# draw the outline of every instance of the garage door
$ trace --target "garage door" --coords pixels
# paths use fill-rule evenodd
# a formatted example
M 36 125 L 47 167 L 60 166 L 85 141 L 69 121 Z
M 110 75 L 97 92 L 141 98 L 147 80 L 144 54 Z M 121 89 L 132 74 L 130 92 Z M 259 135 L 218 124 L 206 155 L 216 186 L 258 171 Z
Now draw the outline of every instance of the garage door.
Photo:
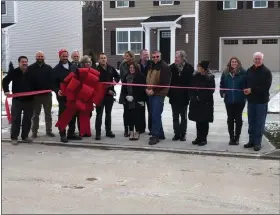
M 253 39 L 247 38 L 245 39 L 223 39 L 222 41 L 221 58 L 222 68 L 225 68 L 229 60 L 233 56 L 237 56 L 241 61 L 244 68 L 249 68 L 253 63 L 253 54 L 256 52 L 262 52 L 264 55 L 264 63 L 271 71 L 276 72 L 280 72 L 280 38 L 269 38 Z

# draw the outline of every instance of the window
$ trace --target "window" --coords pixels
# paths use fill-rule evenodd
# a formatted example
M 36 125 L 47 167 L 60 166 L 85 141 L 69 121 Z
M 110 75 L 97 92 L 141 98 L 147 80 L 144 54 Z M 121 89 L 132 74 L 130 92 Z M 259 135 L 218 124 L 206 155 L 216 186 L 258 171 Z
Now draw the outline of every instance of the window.
M 136 29 L 130 28 L 132 29 L 117 29 L 116 32 L 116 51 L 117 55 L 123 55 L 126 51 L 130 50 L 137 54 L 138 53 L 141 51 L 142 47 L 142 42 L 143 32 L 141 28 L 134 28 Z
M 238 40 L 224 40 L 224 45 L 237 45 L 238 44 Z
M 223 10 L 226 10 L 237 9 L 237 1 L 236 0 L 232 0 L 230 1 L 223 1 Z
M 278 44 L 278 39 L 263 39 L 262 42 L 262 44 Z
M 5 1 L 1 1 L 1 15 L 5 15 L 6 13 L 6 2 Z
M 258 40 L 257 39 L 254 39 L 250 40 L 243 40 L 243 44 L 258 44 Z
M 268 2 L 263 0 L 264 1 L 253 1 L 253 8 L 267 8 L 268 6 Z
M 124 8 L 129 7 L 129 1 L 116 1 L 116 8 Z
M 173 5 L 173 1 L 159 1 L 160 3 L 160 5 Z

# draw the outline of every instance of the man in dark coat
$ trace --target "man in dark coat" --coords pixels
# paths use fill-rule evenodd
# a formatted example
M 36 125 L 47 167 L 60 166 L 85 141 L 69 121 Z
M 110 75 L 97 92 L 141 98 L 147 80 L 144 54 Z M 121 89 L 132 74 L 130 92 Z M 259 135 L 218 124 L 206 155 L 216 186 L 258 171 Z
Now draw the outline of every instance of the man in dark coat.
M 39 127 L 39 118 L 41 111 L 42 105 L 43 107 L 45 116 L 46 132 L 47 136 L 52 137 L 56 136 L 53 134 L 52 129 L 52 112 L 51 114 L 52 106 L 52 93 L 48 93 L 44 94 L 41 94 L 34 96 L 34 111 L 32 119 L 32 137 L 37 139 L 37 135 Z M 45 63 L 45 56 L 43 52 L 39 50 L 36 54 L 36 62 L 28 67 L 31 77 L 36 85 L 36 89 L 37 91 L 44 90 L 48 90 L 52 89 L 52 72 L 53 70 L 51 66 Z
M 188 89 L 170 88 L 168 93 L 169 101 L 171 105 L 172 109 L 173 121 L 174 136 L 172 140 L 175 141 L 179 140 L 184 141 L 186 140 L 187 120 L 187 110 L 189 102 Z M 175 63 L 170 66 L 171 74 L 171 81 L 170 86 L 174 86 L 189 87 L 194 70 L 193 66 L 187 63 L 185 50 L 178 50 L 175 55 Z M 181 118 L 181 124 L 180 121 L 180 116 Z
M 254 65 L 248 69 L 247 73 L 246 82 L 246 88 L 244 92 L 247 97 L 248 103 L 248 113 L 249 131 L 248 129 L 249 137 L 249 143 L 244 145 L 245 148 L 249 148 L 254 147 L 255 152 L 261 150 L 261 143 L 264 130 L 267 113 L 269 98 L 269 92 L 272 82 L 272 74 L 270 70 L 263 64 L 264 57 L 262 53 L 256 52 L 253 57 Z
M 104 108 L 105 110 L 105 124 L 106 136 L 112 138 L 116 137 L 115 136 L 111 129 L 111 117 L 112 109 L 114 101 L 114 96 L 116 93 L 114 89 L 114 85 L 111 85 L 107 87 L 107 92 L 101 105 L 96 107 L 96 112 L 97 112 L 95 124 L 96 134 L 96 140 L 100 140 L 101 138 L 101 133 L 102 119 Z M 119 82 L 120 80 L 120 76 L 117 71 L 113 67 L 108 64 L 107 63 L 107 56 L 103 53 L 102 52 L 99 56 L 99 64 L 97 67 L 97 69 L 100 73 L 99 81 L 102 82 L 114 82 L 112 81 Z
M 192 143 L 197 145 L 202 146 L 207 144 L 207 138 L 209 130 L 209 122 L 214 122 L 214 103 L 213 94 L 215 90 L 215 77 L 208 69 L 209 61 L 201 61 L 198 65 L 198 72 L 193 75 L 191 83 L 191 87 L 204 88 L 214 88 L 212 89 L 190 89 L 189 92 L 190 99 L 189 116 L 189 120 L 196 122 L 197 137 Z
M 28 137 L 30 131 L 31 125 L 31 120 L 33 112 L 33 106 L 34 96 L 23 96 L 21 97 L 17 97 L 12 99 L 11 115 L 12 115 L 11 136 L 12 144 L 17 146 L 18 142 L 18 137 L 20 133 L 21 124 L 22 126 L 21 137 L 23 141 L 28 143 L 32 142 L 32 139 Z M 28 58 L 25 56 L 20 56 L 18 59 L 19 67 L 13 70 L 10 70 L 7 75 L 3 79 L 2 83 L 4 94 L 9 95 L 9 85 L 12 81 L 12 94 L 34 91 L 35 89 L 35 85 L 31 78 L 28 69 L 27 71 L 28 65 Z M 21 117 L 23 112 L 23 118 Z
M 68 61 L 68 51 L 64 49 L 63 49 L 59 51 L 59 56 L 60 60 L 58 64 L 54 67 L 53 72 L 53 90 L 56 94 L 58 103 L 59 103 L 59 116 L 64 112 L 66 108 L 67 100 L 65 96 L 62 93 L 60 89 L 60 85 L 64 80 L 70 73 L 72 64 Z M 60 130 L 60 132 L 61 142 L 65 142 L 64 143 L 68 142 L 68 140 L 81 140 L 82 138 L 75 134 L 76 120 L 77 116 L 75 115 L 69 123 L 68 125 L 68 129 L 67 136 L 66 135 L 66 131 L 64 130 Z
M 139 113 L 140 113 L 141 116 L 138 118 L 141 119 L 140 125 L 141 129 L 140 132 L 143 133 L 145 132 L 146 128 L 146 110 L 145 106 L 147 106 L 148 114 L 148 128 L 151 135 L 152 119 L 152 117 L 150 111 L 148 99 L 147 94 L 146 97 L 146 101 L 144 106 Z M 140 59 L 139 64 L 140 68 L 140 72 L 144 75 L 146 81 L 146 79 L 149 67 L 149 65 L 153 62 L 149 60 L 150 56 L 149 55 L 149 51 L 146 49 L 144 49 L 140 51 Z

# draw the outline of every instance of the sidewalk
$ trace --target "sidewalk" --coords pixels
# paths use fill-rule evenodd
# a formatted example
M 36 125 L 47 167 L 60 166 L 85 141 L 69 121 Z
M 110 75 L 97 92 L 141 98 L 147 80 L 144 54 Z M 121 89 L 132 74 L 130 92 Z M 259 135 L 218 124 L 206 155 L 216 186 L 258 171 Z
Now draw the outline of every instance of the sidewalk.
M 262 149 L 258 152 L 256 152 L 252 149 L 244 149 L 243 145 L 247 143 L 248 139 L 248 135 L 247 133 L 248 127 L 246 110 L 245 106 L 243 118 L 244 123 L 240 140 L 240 145 L 236 146 L 230 146 L 228 143 L 229 139 L 227 129 L 227 117 L 223 101 L 220 97 L 219 93 L 217 90 L 214 95 L 214 99 L 215 103 L 214 108 L 215 111 L 214 116 L 214 123 L 210 123 L 210 128 L 207 145 L 201 147 L 192 145 L 191 141 L 196 138 L 196 130 L 195 123 L 191 121 L 188 121 L 187 137 L 187 142 L 175 142 L 171 140 L 173 136 L 172 115 L 171 108 L 167 97 L 165 104 L 163 114 L 163 124 L 166 137 L 167 139 L 154 146 L 149 146 L 148 143 L 149 138 L 148 134 L 141 135 L 139 141 L 130 141 L 122 135 L 124 131 L 122 118 L 123 110 L 122 105 L 118 104 L 118 102 L 114 103 L 112 114 L 112 131 L 116 134 L 116 138 L 112 139 L 104 137 L 105 133 L 104 128 L 104 122 L 102 126 L 103 130 L 103 136 L 101 141 L 96 141 L 94 128 L 96 111 L 94 111 L 91 123 L 91 128 L 93 132 L 93 138 L 83 138 L 83 140 L 78 142 L 72 142 L 66 145 L 89 147 L 101 147 L 143 150 L 154 150 L 186 153 L 209 154 L 221 155 L 225 154 L 234 156 L 257 157 L 273 151 L 275 147 L 269 143 L 265 137 L 263 138 Z M 60 141 L 57 128 L 54 127 L 53 130 L 56 134 L 56 138 L 50 138 L 45 136 L 45 130 L 44 115 L 42 112 L 41 116 L 39 134 L 35 142 L 53 144 L 58 144 Z M 9 130 L 10 126 L 6 123 L 2 123 L 2 140 L 8 140 L 10 135 Z M 57 108 L 54 108 L 53 119 L 53 126 L 54 126 L 57 121 Z M 216 76 L 216 84 L 218 87 L 219 79 L 219 73 Z M 119 94 L 120 86 L 117 85 L 116 89 Z M 2 117 L 2 122 L 6 119 Z

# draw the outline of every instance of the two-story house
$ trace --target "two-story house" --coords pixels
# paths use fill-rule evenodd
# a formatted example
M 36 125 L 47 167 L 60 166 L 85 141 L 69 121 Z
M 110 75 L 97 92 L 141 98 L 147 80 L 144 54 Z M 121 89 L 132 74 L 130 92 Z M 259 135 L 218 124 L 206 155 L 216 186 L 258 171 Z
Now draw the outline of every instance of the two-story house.
M 35 53 L 40 50 L 44 52 L 46 57 L 46 62 L 52 66 L 55 66 L 58 62 L 58 51 L 62 48 L 66 48 L 70 52 L 74 50 L 78 50 L 82 53 L 83 46 L 82 27 L 82 4 L 78 1 L 1 1 L 1 26 L 2 34 L 1 43 L 2 64 L 1 66 L 4 71 L 7 71 L 10 60 L 16 67 L 18 64 L 17 60 L 20 55 L 26 55 L 29 59 L 29 64 L 35 62 Z
M 189 62 L 195 65 L 201 60 L 211 60 L 211 69 L 218 70 L 222 70 L 231 56 L 236 56 L 241 59 L 245 68 L 251 66 L 253 52 L 260 51 L 264 52 L 266 64 L 274 71 L 280 71 L 279 59 L 280 55 L 280 3 L 277 1 L 163 1 L 154 1 L 143 0 L 139 1 L 103 1 L 103 51 L 108 54 L 113 64 L 121 60 L 123 55 L 126 50 L 131 50 L 137 54 L 143 47 L 152 51 L 157 49 L 162 52 L 162 57 L 166 62 L 171 63 L 174 61 L 175 50 L 182 49 L 187 52 Z

